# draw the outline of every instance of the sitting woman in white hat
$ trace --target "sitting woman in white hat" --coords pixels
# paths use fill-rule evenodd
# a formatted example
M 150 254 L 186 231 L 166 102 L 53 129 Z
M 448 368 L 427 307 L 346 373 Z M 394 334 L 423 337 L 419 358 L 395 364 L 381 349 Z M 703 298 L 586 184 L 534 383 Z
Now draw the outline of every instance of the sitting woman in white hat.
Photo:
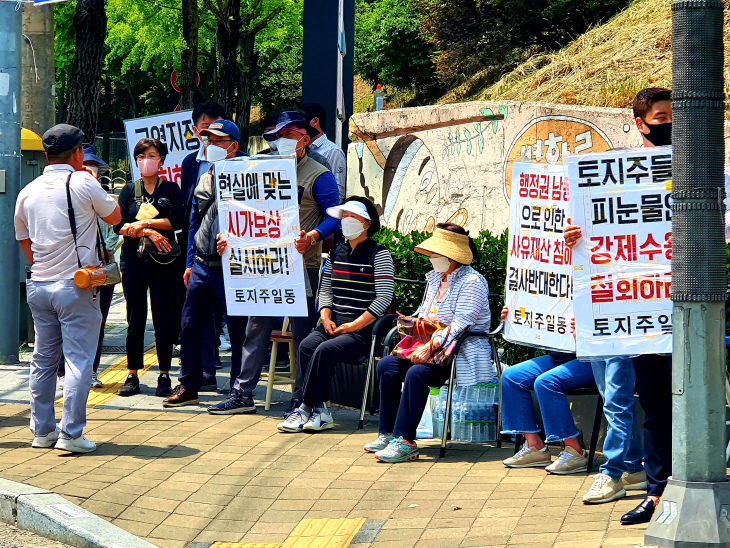
M 437 224 L 434 235 L 415 248 L 416 252 L 429 256 L 434 269 L 426 275 L 428 285 L 421 306 L 414 315 L 447 326 L 433 334 L 430 344 L 423 345 L 414 351 L 409 360 L 388 356 L 380 361 L 377 368 L 380 390 L 380 422 L 378 439 L 364 446 L 366 451 L 375 453 L 376 459 L 386 462 L 400 462 L 418 459 L 418 448 L 415 442 L 416 430 L 428 399 L 430 387 L 440 387 L 449 379 L 450 368 L 431 364 L 432 353 L 450 344 L 466 329 L 477 331 L 489 331 L 491 318 L 488 300 L 488 285 L 486 279 L 469 265 L 477 255 L 476 247 L 463 227 L 448 223 Z M 492 362 L 490 345 L 484 338 L 471 338 L 464 343 L 455 361 L 457 384 L 461 386 L 496 381 L 496 370 Z
M 324 402 L 328 400 L 328 390 L 338 362 L 358 358 L 368 353 L 372 334 L 372 325 L 391 305 L 394 289 L 394 273 L 392 256 L 388 250 L 370 238 L 380 229 L 379 216 L 372 202 L 362 197 L 350 197 L 344 204 L 326 209 L 329 216 L 341 220 L 343 234 L 347 241 L 335 247 L 330 253 L 322 279 L 319 295 L 321 325 L 300 343 L 298 354 L 298 361 L 304 376 L 303 403 L 277 426 L 281 432 L 317 431 L 333 428 L 333 419 Z

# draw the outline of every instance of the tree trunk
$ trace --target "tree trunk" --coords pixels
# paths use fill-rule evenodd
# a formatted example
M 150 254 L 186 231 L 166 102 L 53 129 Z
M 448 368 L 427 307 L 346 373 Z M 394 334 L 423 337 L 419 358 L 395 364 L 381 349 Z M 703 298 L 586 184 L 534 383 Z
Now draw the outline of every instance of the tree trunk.
M 241 67 L 240 72 L 240 79 L 237 87 L 238 91 L 237 104 L 237 117 L 236 122 L 240 130 L 241 136 L 240 146 L 242 150 L 246 151 L 248 147 L 248 143 L 252 98 L 255 80 L 254 80 L 257 67 L 256 57 L 254 49 L 255 35 L 246 35 L 241 39 L 240 58 Z
M 199 41 L 199 12 L 197 0 L 182 0 L 183 38 L 187 46 L 182 50 L 180 78 L 181 96 L 181 105 L 183 109 L 189 109 L 194 107 L 194 93 L 197 87 L 196 78 L 197 74 Z
M 219 21 L 217 25 L 217 44 L 218 102 L 224 109 L 228 116 L 232 116 L 236 111 L 236 88 L 239 83 L 240 73 L 237 61 L 238 45 L 241 26 L 241 17 L 240 10 L 241 0 L 228 0 L 227 5 L 224 11 L 226 20 L 224 24 Z
M 76 50 L 68 87 L 68 123 L 78 127 L 84 132 L 86 141 L 92 143 L 96 134 L 98 119 L 102 67 L 104 59 L 104 43 L 107 31 L 107 18 L 104 5 L 104 0 L 78 0 L 74 22 L 76 30 Z
M 111 113 L 112 93 L 112 86 L 110 77 L 107 75 L 104 79 L 104 131 L 102 155 L 102 159 L 109 164 L 110 150 Z

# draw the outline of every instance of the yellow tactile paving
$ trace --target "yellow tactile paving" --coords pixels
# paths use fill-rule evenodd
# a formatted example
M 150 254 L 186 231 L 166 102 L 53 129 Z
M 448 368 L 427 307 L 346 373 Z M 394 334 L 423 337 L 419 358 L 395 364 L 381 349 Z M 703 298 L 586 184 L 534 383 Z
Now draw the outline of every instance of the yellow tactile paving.
M 276 544 L 258 543 L 237 543 L 217 542 L 212 544 L 210 548 L 280 548 L 281 544 L 277 543 Z
M 308 519 L 302 520 L 284 543 L 281 548 L 346 548 L 352 541 L 366 521 L 364 518 L 352 519 L 340 518 L 338 519 Z
M 115 397 L 118 390 L 124 383 L 128 374 L 127 363 L 127 358 L 123 357 L 102 372 L 99 376 L 99 378 L 103 384 L 103 388 L 91 389 L 87 403 L 87 407 L 93 407 L 105 404 Z M 143 376 L 146 372 L 158 363 L 156 352 L 156 348 L 153 344 L 153 347 L 145 352 L 143 362 L 145 367 L 138 372 L 139 377 Z M 55 403 L 57 405 L 62 405 L 64 398 L 58 398 Z

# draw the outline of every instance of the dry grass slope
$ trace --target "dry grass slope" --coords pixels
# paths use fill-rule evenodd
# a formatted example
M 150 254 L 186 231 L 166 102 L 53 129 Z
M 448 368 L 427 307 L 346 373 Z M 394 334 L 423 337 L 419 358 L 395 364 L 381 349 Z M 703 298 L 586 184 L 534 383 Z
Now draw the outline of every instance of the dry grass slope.
M 605 24 L 588 31 L 563 49 L 553 53 L 535 55 L 491 86 L 476 91 L 468 82 L 461 87 L 462 91 L 471 88 L 467 95 L 456 89 L 442 99 L 442 103 L 469 100 L 503 100 L 534 101 L 604 107 L 629 107 L 637 91 L 650 86 L 671 87 L 672 76 L 671 41 L 671 0 L 638 0 Z M 730 24 L 727 9 L 730 3 L 726 0 L 725 37 L 725 68 L 726 94 L 730 94 Z

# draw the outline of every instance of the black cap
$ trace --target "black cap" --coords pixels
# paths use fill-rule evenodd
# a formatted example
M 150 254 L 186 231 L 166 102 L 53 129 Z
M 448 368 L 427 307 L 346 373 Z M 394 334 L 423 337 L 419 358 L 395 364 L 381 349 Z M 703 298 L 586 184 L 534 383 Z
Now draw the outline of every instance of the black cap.
M 43 138 L 43 145 L 47 154 L 60 154 L 72 150 L 82 142 L 85 134 L 77 127 L 66 124 L 58 124 L 44 133 Z

